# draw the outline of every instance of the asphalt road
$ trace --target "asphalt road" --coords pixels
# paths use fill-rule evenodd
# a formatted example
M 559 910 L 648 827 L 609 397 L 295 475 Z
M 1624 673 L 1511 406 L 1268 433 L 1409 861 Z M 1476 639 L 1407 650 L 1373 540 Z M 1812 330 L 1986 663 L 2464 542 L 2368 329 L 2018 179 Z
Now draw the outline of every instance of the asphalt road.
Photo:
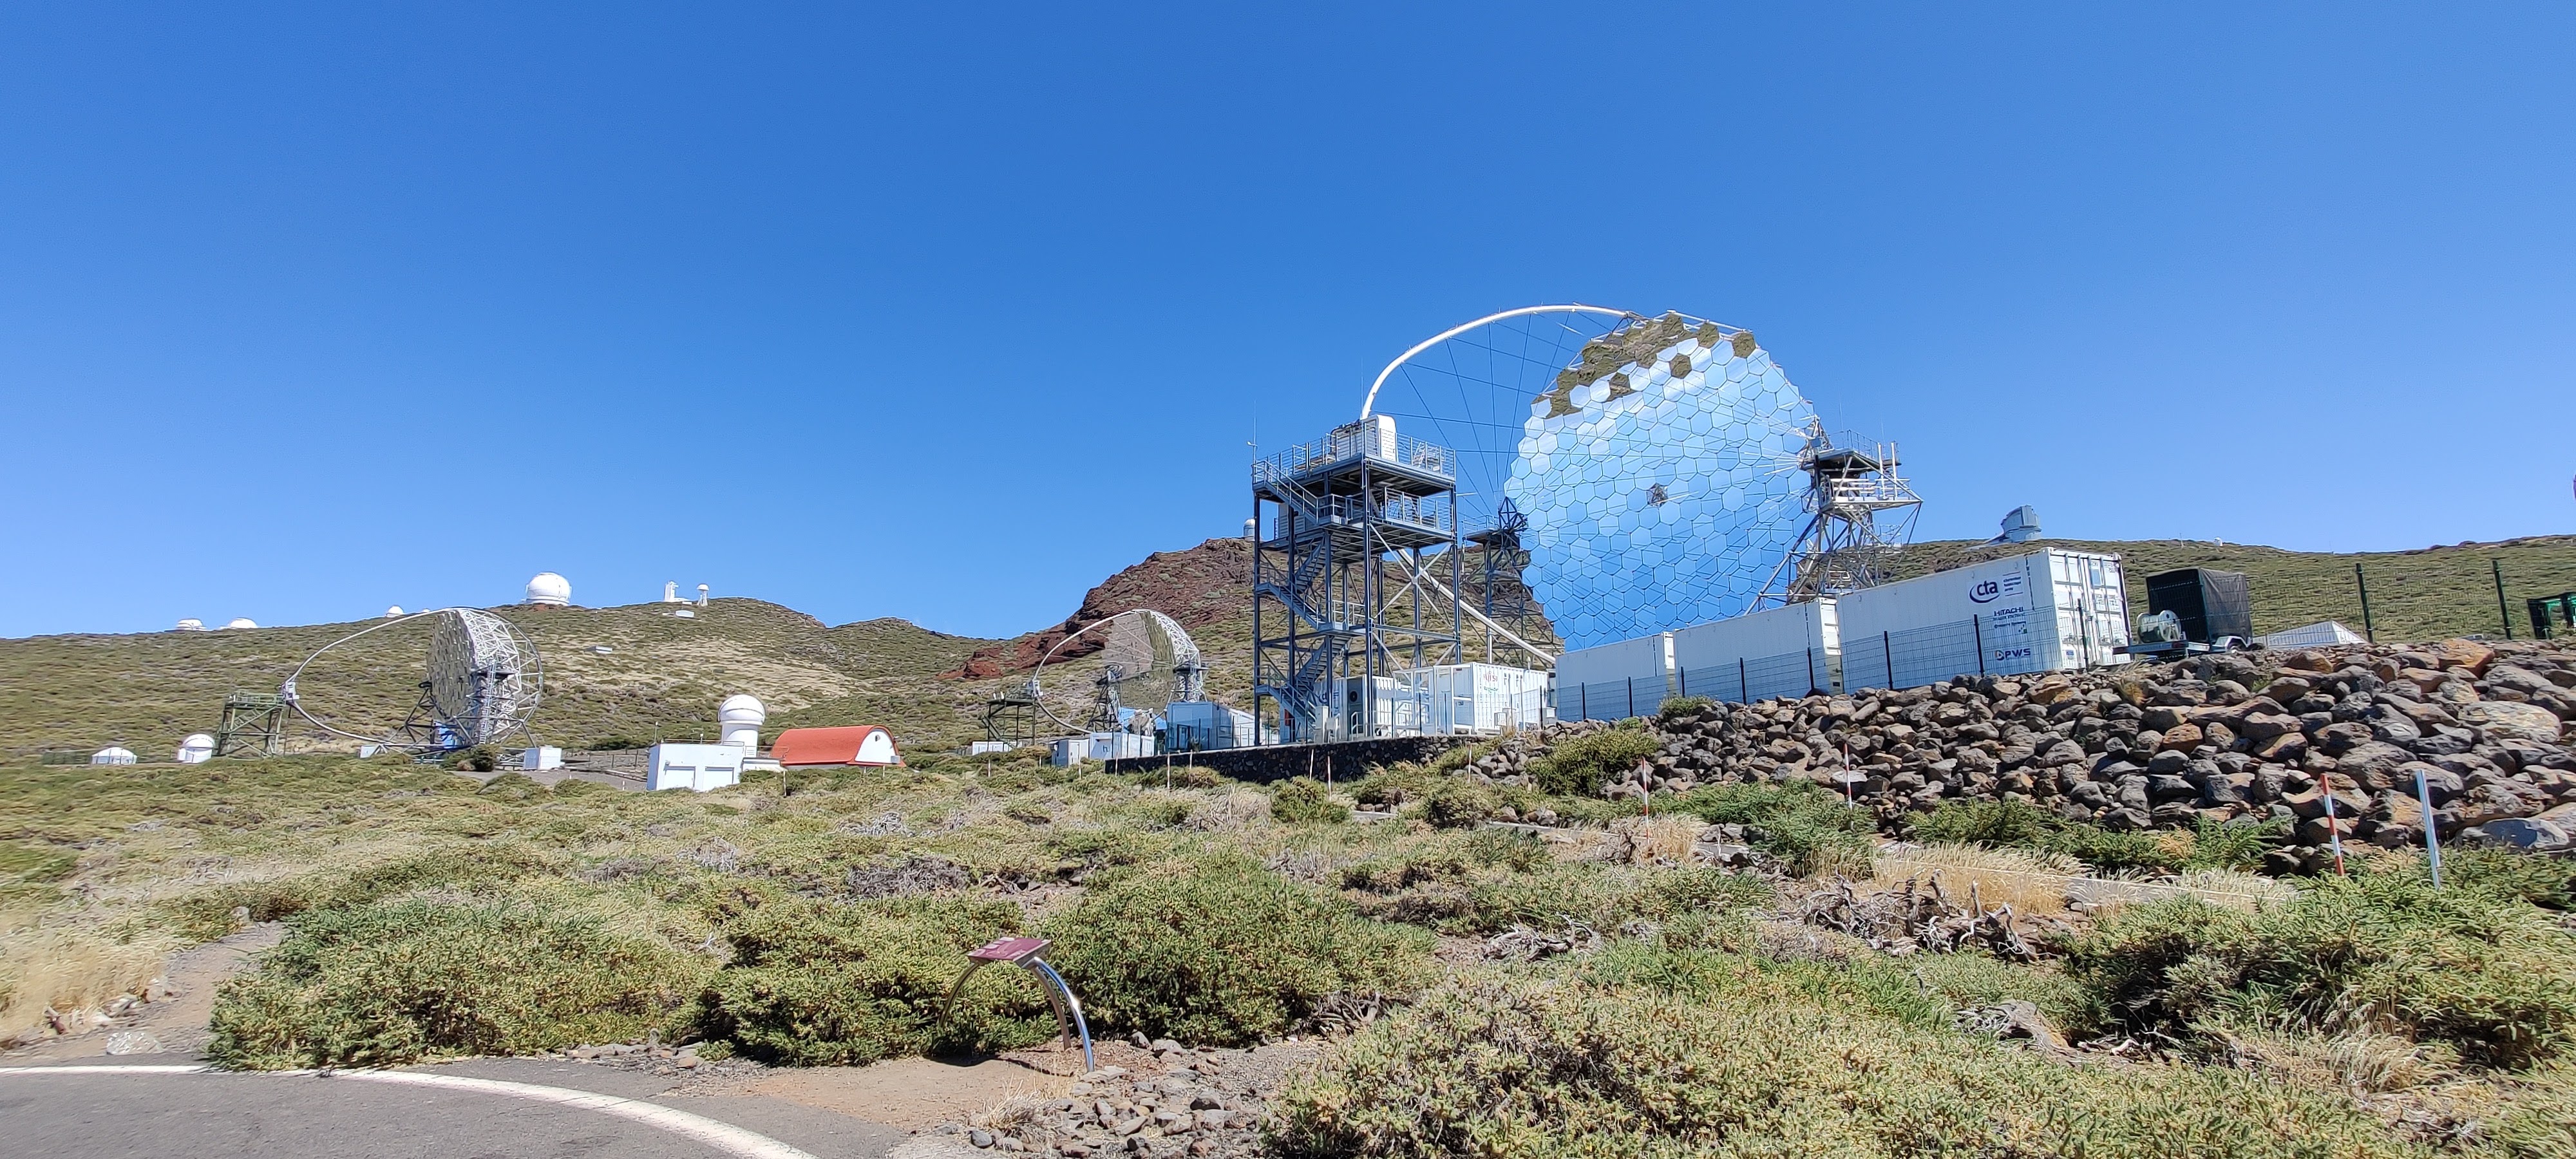
M 174 1066 L 171 1059 L 146 1057 L 129 1064 L 110 1060 L 0 1068 L 0 1150 L 12 1155 L 83 1159 L 166 1156 L 172 1159 L 511 1159 L 611 1155 L 628 1159 L 919 1159 L 979 1152 L 811 1107 L 756 1096 L 672 1096 L 670 1081 L 646 1074 L 531 1060 L 500 1060 L 388 1072 L 345 1072 L 339 1075 L 214 1073 Z

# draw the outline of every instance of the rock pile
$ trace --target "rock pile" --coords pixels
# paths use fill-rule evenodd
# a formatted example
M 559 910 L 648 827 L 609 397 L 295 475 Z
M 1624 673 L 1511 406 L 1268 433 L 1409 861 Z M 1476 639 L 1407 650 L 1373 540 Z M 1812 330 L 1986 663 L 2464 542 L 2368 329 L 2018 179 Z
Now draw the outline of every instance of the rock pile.
M 1950 800 L 2012 800 L 2118 830 L 2187 826 L 2201 820 L 2285 818 L 2294 823 L 2295 846 L 2275 853 L 2274 870 L 2317 869 L 2332 838 L 2395 847 L 2419 843 L 2427 821 L 2416 782 L 2433 803 L 2431 822 L 2445 838 L 2497 841 L 2535 850 L 2566 849 L 2576 833 L 2576 757 L 2565 744 L 2576 709 L 2576 648 L 2562 642 L 2493 644 L 2455 639 L 2434 645 L 2361 645 L 2289 652 L 2221 654 L 2168 664 L 2020 677 L 1965 677 L 1918 688 L 1692 707 L 1644 722 L 1658 749 L 1603 787 L 1610 795 L 1678 791 L 1719 782 L 1812 780 L 1875 810 L 1889 830 Z M 1536 758 L 1522 750 L 1489 753 L 1465 771 L 1503 781 Z M 1549 742 L 1610 726 L 1587 721 L 1550 730 Z
M 1020 1102 L 962 1124 L 944 1124 L 937 1133 L 961 1136 L 973 1148 L 1064 1156 L 1149 1155 L 1249 1155 L 1256 1152 L 1264 1091 L 1255 1091 L 1223 1074 L 1215 1051 L 1192 1051 L 1166 1039 L 1151 1043 L 1157 1059 L 1172 1066 L 1161 1075 L 1133 1073 L 1114 1064 L 1084 1074 L 1061 1099 Z

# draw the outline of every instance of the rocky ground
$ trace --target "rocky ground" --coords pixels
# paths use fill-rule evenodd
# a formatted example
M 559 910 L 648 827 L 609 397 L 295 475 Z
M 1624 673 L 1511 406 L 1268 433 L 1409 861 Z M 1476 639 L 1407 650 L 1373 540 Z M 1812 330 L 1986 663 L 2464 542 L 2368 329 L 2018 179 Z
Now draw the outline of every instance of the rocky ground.
M 2576 709 L 2576 649 L 2563 642 L 2493 644 L 2457 638 L 2437 645 L 2373 646 L 2217 655 L 2171 664 L 2030 677 L 1958 679 L 1924 687 L 1734 705 L 1696 704 L 1646 723 L 1661 749 L 1605 786 L 1612 796 L 1671 792 L 1735 781 L 1814 780 L 1873 808 L 1892 833 L 1909 816 L 1954 800 L 2016 800 L 2117 830 L 2181 827 L 2200 821 L 2282 818 L 2294 823 L 2295 843 L 2272 853 L 2273 872 L 2318 871 L 2338 840 L 2396 847 L 2422 843 L 2427 797 L 2440 836 L 2548 851 L 2568 849 L 2576 832 L 2576 759 L 2564 742 Z M 1467 774 L 1505 782 L 1523 780 L 1551 742 L 1613 725 L 1587 721 L 1552 730 L 1544 743 L 1509 741 L 1468 765 Z

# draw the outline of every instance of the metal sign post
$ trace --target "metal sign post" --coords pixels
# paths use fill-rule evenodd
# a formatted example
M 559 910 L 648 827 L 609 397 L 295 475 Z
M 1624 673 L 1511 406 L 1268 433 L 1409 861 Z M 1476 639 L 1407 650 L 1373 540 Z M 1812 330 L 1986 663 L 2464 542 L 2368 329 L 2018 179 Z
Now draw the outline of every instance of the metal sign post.
M 2437 832 L 2437 824 L 2427 782 L 2420 768 L 2416 774 L 2417 785 L 2429 862 L 2431 884 L 2436 889 L 2441 888 L 2441 860 Z
M 1094 1058 L 1092 1041 L 1079 1003 L 1059 974 L 1039 956 L 1052 943 L 1044 938 L 1005 937 L 996 939 L 969 953 L 970 964 L 951 987 L 943 1014 L 953 1006 L 965 983 L 983 966 L 997 962 L 1020 966 L 1037 978 L 1057 1018 L 1061 1037 L 1069 1043 L 1078 1035 L 1086 1073 L 1097 1068 Z

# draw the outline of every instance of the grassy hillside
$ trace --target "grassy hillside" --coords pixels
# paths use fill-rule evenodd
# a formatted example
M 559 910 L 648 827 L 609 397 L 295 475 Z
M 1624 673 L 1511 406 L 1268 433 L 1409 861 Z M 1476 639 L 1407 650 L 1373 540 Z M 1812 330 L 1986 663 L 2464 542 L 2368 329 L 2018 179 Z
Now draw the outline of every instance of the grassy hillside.
M 542 740 L 574 747 L 712 733 L 714 708 L 724 695 L 747 691 L 771 706 L 773 722 L 828 713 L 819 706 L 858 703 L 892 726 L 899 720 L 934 719 L 953 691 L 928 678 L 986 641 L 946 636 L 897 620 L 876 620 L 829 629 L 810 616 L 756 599 L 720 599 L 682 620 L 661 604 L 543 610 L 520 607 L 494 609 L 532 636 L 544 663 L 544 699 L 534 723 Z M 0 641 L 0 752 L 22 755 L 49 748 L 81 749 L 121 742 L 148 759 L 163 759 L 183 734 L 214 728 L 229 690 L 271 691 L 311 652 L 368 625 L 356 622 L 234 631 L 52 636 Z M 399 722 L 414 700 L 432 628 L 422 620 L 385 629 L 327 653 L 308 670 L 298 685 L 309 711 L 353 731 L 372 733 Z M 347 747 L 307 725 L 293 732 L 295 750 Z
M 2551 536 L 2375 553 L 2308 553 L 2261 546 L 2170 540 L 2108 542 L 2050 539 L 2031 545 L 2118 553 L 2124 557 L 2133 612 L 2146 611 L 2145 577 L 2174 568 L 2203 567 L 2242 572 L 2248 575 L 2256 631 L 2260 634 L 2335 618 L 2359 632 L 2364 626 L 2354 566 L 2367 578 L 2372 619 L 2379 640 L 2398 642 L 2481 633 L 2502 636 L 2491 560 L 2502 565 L 2515 637 L 2529 634 L 2524 599 L 2576 590 L 2576 536 Z M 2023 548 L 1981 548 L 1965 541 L 1921 543 L 1906 553 L 1902 575 L 1949 569 Z
M 1064 622 L 1005 641 L 946 636 L 891 617 L 828 628 L 808 615 L 752 599 L 720 599 L 685 621 L 659 603 L 595 609 L 497 609 L 534 636 L 546 665 L 546 698 L 535 725 L 546 742 L 584 748 L 714 735 L 713 709 L 724 695 L 749 691 L 771 706 L 770 726 L 882 723 L 915 749 L 952 747 L 980 735 L 976 715 L 997 689 L 1026 678 L 1030 665 L 1066 633 L 1115 612 L 1146 606 L 1174 616 L 1194 637 L 1210 664 L 1209 689 L 1216 699 L 1243 705 L 1250 685 L 1249 556 L 1241 539 L 1214 539 L 1185 550 L 1157 553 L 1095 586 Z M 149 759 L 162 758 L 186 732 L 211 729 L 229 689 L 271 690 L 310 651 L 365 626 L 364 622 L 240 631 L 56 636 L 0 641 L 0 755 L 123 743 Z M 2560 536 L 2381 553 L 2331 554 L 2187 541 L 2044 541 L 2046 546 L 2117 552 L 2127 559 L 2133 606 L 2145 609 L 2144 577 L 2170 568 L 2207 565 L 2249 574 L 2257 632 L 2334 618 L 2362 627 L 2352 568 L 2364 567 L 2379 639 L 2393 641 L 2500 632 L 2490 560 L 2502 563 L 2517 636 L 2526 633 L 2522 599 L 2576 589 L 2576 537 Z M 326 656 L 301 683 L 316 713 L 377 729 L 398 721 L 412 702 L 429 629 L 418 625 L 384 631 Z M 1917 544 L 1902 560 L 1901 576 L 1946 569 L 2002 553 L 1967 542 Z M 1078 660 L 1048 677 L 1051 686 L 1087 687 L 1089 664 Z M 305 728 L 294 748 L 345 748 Z M 1555 645 L 1542 616 L 1529 633 L 1543 648 Z

